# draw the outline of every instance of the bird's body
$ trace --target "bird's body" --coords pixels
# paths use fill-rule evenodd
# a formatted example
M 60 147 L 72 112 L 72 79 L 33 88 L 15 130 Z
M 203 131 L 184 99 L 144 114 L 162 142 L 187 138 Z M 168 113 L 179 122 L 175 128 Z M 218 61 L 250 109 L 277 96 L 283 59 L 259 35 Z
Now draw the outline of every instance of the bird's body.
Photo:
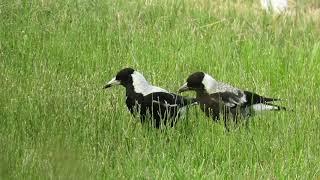
M 195 99 L 190 99 L 171 93 L 164 89 L 156 86 L 150 85 L 143 75 L 136 71 L 130 68 L 125 68 L 118 72 L 117 76 L 107 83 L 106 88 L 110 87 L 114 84 L 119 84 L 123 85 L 126 89 L 126 103 L 127 107 L 132 115 L 136 116 L 138 114 L 142 122 L 144 122 L 148 119 L 152 119 L 152 123 L 155 127 L 159 128 L 162 123 L 167 125 L 170 119 L 170 125 L 173 126 L 178 118 L 180 117 L 187 105 L 189 105 L 195 102 Z
M 157 92 L 149 94 L 148 95 L 144 97 L 141 108 L 140 115 L 142 119 L 142 120 L 149 119 L 148 116 L 152 117 L 155 121 L 153 122 L 156 127 L 160 127 L 161 123 L 166 124 L 170 124 L 170 126 L 174 126 L 178 118 L 179 118 L 185 114 L 187 106 L 188 105 L 195 103 L 195 99 L 190 99 L 171 93 L 160 92 Z
M 252 92 L 246 91 L 241 90 L 230 85 L 217 81 L 209 75 L 202 72 L 196 72 L 189 76 L 186 83 L 178 90 L 181 92 L 189 90 L 194 90 L 196 93 L 196 98 L 202 110 L 206 115 L 211 117 L 215 120 L 219 119 L 221 114 L 227 117 L 231 116 L 236 119 L 240 117 L 247 117 L 253 114 L 257 111 L 270 110 L 280 110 L 285 108 L 269 103 L 280 99 L 270 98 L 264 97 Z

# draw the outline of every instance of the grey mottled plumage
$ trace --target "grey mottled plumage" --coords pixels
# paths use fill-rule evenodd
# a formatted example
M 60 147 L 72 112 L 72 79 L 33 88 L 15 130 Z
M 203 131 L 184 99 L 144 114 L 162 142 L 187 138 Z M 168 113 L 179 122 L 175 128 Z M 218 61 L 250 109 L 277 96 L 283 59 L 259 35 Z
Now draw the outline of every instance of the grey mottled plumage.
M 285 108 L 270 103 L 270 102 L 279 100 L 279 99 L 264 97 L 252 92 L 246 91 L 241 90 L 230 85 L 216 80 L 211 76 L 205 73 L 201 72 L 197 72 L 192 74 L 188 77 L 187 81 L 181 88 L 180 86 L 179 92 L 187 91 L 192 90 L 196 92 L 196 98 L 200 105 L 201 109 L 205 112 L 207 116 L 211 116 L 215 119 L 219 119 L 220 114 L 223 112 L 223 114 L 230 114 L 235 118 L 240 116 L 245 117 L 249 116 L 253 114 L 253 112 L 267 110 L 285 110 Z

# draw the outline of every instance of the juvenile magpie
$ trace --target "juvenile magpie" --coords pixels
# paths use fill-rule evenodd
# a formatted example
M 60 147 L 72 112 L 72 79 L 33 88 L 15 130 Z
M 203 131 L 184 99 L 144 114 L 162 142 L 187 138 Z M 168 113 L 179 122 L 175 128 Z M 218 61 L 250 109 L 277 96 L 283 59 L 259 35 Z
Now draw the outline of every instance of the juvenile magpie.
M 264 97 L 252 92 L 246 91 L 241 90 L 230 85 L 220 82 L 216 80 L 211 76 L 203 72 L 195 72 L 188 77 L 187 81 L 184 85 L 180 87 L 178 91 L 181 92 L 192 90 L 196 92 L 196 98 L 202 110 L 207 116 L 211 116 L 215 120 L 219 120 L 219 114 L 224 113 L 231 114 L 233 118 L 242 117 L 247 117 L 251 115 L 256 111 L 271 110 L 284 110 L 287 108 L 276 105 L 269 103 L 271 102 L 280 100 L 280 99 Z M 224 111 L 220 111 L 222 107 Z
M 152 123 L 156 128 L 160 127 L 161 123 L 165 124 L 170 123 L 170 126 L 174 126 L 175 122 L 180 116 L 184 114 L 187 106 L 192 104 L 196 104 L 195 99 L 191 98 L 188 98 L 171 93 L 166 90 L 162 88 L 150 85 L 143 75 L 137 71 L 131 68 L 124 68 L 118 72 L 116 76 L 109 81 L 103 88 L 108 88 L 117 85 L 121 85 L 125 87 L 126 91 L 126 104 L 129 110 L 133 116 L 139 113 L 141 122 L 145 122 L 145 120 L 149 118 L 152 119 Z

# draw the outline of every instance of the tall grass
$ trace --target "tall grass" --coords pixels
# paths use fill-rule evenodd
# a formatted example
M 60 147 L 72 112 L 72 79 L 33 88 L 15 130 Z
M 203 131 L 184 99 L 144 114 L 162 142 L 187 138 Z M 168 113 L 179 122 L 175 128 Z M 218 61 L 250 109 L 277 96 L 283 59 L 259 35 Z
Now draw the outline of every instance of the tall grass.
M 235 0 L 231 1 L 181 0 L 141 1 L 112 0 L 108 1 L 35 0 L 27 1 L 11 1 L 5 0 L 0 3 L 0 179 L 70 179 L 143 178 L 147 179 L 224 178 L 264 179 L 269 178 L 299 178 L 318 179 L 320 175 L 320 118 L 319 113 L 320 61 L 320 4 L 316 1 L 297 1 L 286 16 L 275 16 L 264 13 L 260 10 L 258 1 Z M 197 108 L 193 108 L 187 120 L 178 122 L 177 127 L 159 131 L 141 124 L 129 114 L 125 106 L 123 88 L 119 87 L 105 91 L 101 87 L 122 68 L 130 66 L 142 72 L 150 82 L 174 92 L 190 73 L 201 70 L 240 88 L 254 91 L 263 95 L 288 99 L 282 105 L 288 106 L 294 112 L 272 112 L 259 114 L 251 119 L 248 127 L 237 128 L 227 133 L 221 123 L 214 123 Z

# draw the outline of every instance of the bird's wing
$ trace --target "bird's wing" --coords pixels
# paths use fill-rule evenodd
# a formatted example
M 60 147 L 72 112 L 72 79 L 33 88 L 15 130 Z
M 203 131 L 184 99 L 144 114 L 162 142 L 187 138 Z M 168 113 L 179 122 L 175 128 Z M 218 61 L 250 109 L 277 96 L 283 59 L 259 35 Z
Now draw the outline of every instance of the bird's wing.
M 239 90 L 237 93 L 232 92 L 228 91 L 214 93 L 210 94 L 210 98 L 213 100 L 220 102 L 222 102 L 225 106 L 233 108 L 232 107 L 240 106 L 244 105 L 247 101 L 246 96 L 243 92 Z
M 191 99 L 180 96 L 175 94 L 162 92 L 156 92 L 148 95 L 144 97 L 144 102 L 143 104 L 145 112 L 149 112 L 153 117 L 157 119 L 161 119 L 174 118 L 179 117 L 179 115 L 183 115 L 186 109 L 186 105 L 191 105 L 192 103 L 196 103 L 195 99 Z
M 277 101 L 281 99 L 264 97 L 252 92 L 239 90 L 235 92 L 227 91 L 214 93 L 210 94 L 210 97 L 216 100 L 221 101 L 227 106 L 229 107 L 244 106 L 250 106 L 256 104 L 271 102 L 272 101 Z

